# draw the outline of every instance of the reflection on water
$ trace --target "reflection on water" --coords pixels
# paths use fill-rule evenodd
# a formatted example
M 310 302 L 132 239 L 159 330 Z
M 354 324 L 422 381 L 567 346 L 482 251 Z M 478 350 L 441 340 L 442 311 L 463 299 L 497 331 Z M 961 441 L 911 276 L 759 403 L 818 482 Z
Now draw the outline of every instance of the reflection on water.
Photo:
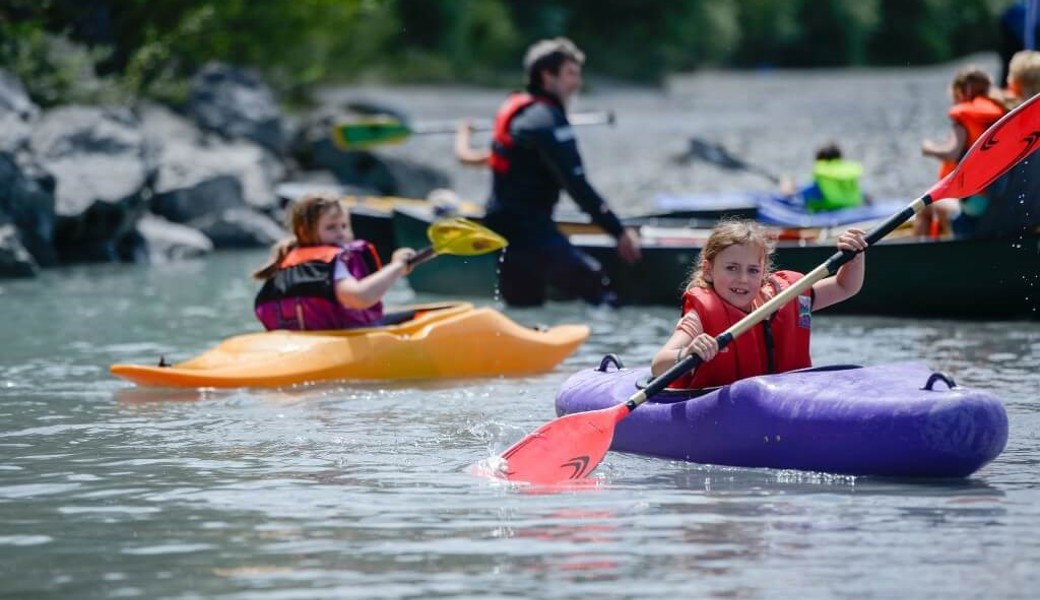
M 536 376 L 429 382 L 342 382 L 288 390 L 164 390 L 135 388 L 108 375 L 109 363 L 184 359 L 231 335 L 256 329 L 250 307 L 254 284 L 244 276 L 264 253 L 226 253 L 205 261 L 143 269 L 114 266 L 85 267 L 45 273 L 42 281 L 0 283 L 7 325 L 20 331 L 0 346 L 0 566 L 0 596 L 107 597 L 609 597 L 822 597 L 1026 597 L 1040 581 L 1034 566 L 1040 557 L 1040 500 L 1035 483 L 1040 453 L 1039 376 L 1040 325 L 1032 323 L 969 323 L 824 316 L 817 318 L 812 350 L 817 363 L 919 361 L 952 373 L 960 384 L 991 389 L 1005 400 L 1012 424 L 1007 451 L 970 479 L 917 482 L 691 464 L 609 453 L 591 485 L 538 490 L 472 476 L 467 467 L 496 454 L 553 417 L 554 392 L 570 373 L 596 364 L 604 353 L 619 353 L 630 367 L 646 362 L 673 326 L 677 311 L 666 308 L 595 309 L 569 303 L 508 312 L 520 324 L 588 322 L 593 332 L 589 342 L 554 372 Z M 423 300 L 401 286 L 391 293 L 395 304 Z

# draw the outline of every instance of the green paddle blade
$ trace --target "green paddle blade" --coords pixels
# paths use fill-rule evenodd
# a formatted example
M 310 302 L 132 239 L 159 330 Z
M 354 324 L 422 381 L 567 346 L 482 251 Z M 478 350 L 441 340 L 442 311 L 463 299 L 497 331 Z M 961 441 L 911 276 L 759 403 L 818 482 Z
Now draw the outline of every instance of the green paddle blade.
M 343 150 L 358 150 L 380 145 L 399 143 L 409 138 L 413 132 L 408 125 L 396 119 L 385 117 L 374 117 L 361 120 L 341 123 L 334 125 L 331 132 L 332 138 L 337 147 Z
M 454 218 L 435 222 L 429 226 L 427 233 L 436 254 L 449 254 L 465 256 L 470 256 L 490 253 L 505 247 L 508 243 L 503 237 L 487 228 L 463 218 Z

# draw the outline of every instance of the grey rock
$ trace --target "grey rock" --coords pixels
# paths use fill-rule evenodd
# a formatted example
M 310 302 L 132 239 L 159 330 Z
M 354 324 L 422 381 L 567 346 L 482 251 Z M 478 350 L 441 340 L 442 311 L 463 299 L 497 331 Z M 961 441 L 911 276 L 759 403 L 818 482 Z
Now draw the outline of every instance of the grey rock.
M 204 129 L 215 131 L 229 138 L 245 138 L 260 144 L 280 156 L 284 153 L 285 141 L 280 110 L 272 91 L 255 72 L 222 63 L 209 63 L 192 78 L 189 94 L 188 111 L 197 124 Z
M 57 256 L 52 245 L 55 220 L 55 202 L 52 193 L 45 188 L 49 179 L 45 176 L 34 177 L 33 169 L 23 169 L 10 154 L 0 152 L 0 222 L 11 223 L 17 230 L 22 244 L 40 266 L 49 266 L 57 263 Z
M 230 208 L 217 213 L 211 213 L 186 223 L 190 226 L 199 230 L 212 240 L 215 248 L 245 248 L 266 247 L 287 236 L 285 230 L 267 215 L 248 208 Z
M 132 233 L 137 220 L 144 213 L 154 175 L 145 158 L 144 137 L 133 114 L 127 109 L 111 107 L 66 106 L 44 113 L 32 134 L 31 147 L 40 165 L 56 178 L 54 244 L 62 260 L 70 262 L 120 260 L 116 247 L 123 236 Z
M 202 257 L 212 252 L 214 248 L 213 242 L 204 234 L 193 228 L 168 221 L 160 217 L 152 215 L 146 215 L 137 223 L 137 231 L 144 240 L 147 254 L 147 258 L 150 263 L 157 263 Z
M 32 277 L 36 275 L 38 270 L 38 265 L 22 244 L 17 230 L 11 223 L 0 224 L 0 277 L 8 278 L 23 277 Z

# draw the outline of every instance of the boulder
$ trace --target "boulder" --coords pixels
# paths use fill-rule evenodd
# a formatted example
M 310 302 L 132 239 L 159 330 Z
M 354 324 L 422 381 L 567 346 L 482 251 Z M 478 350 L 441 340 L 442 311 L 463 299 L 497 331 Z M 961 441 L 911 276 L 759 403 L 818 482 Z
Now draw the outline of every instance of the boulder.
M 150 106 L 140 111 L 148 151 L 157 172 L 152 210 L 172 221 L 183 223 L 212 211 L 218 212 L 230 208 L 247 206 L 263 211 L 276 211 L 279 203 L 275 188 L 276 182 L 284 178 L 285 168 L 279 159 L 261 146 L 245 140 L 229 141 L 201 131 L 188 120 L 165 108 Z M 229 179 L 236 179 L 237 185 L 231 186 Z
M 128 260 L 118 250 L 120 238 L 135 231 L 136 222 L 145 211 L 154 173 L 147 162 L 143 135 L 133 114 L 127 109 L 115 107 L 93 107 L 70 105 L 45 112 L 32 132 L 31 149 L 41 167 L 54 176 L 56 182 L 54 244 L 60 258 L 67 262 Z
M 244 138 L 263 146 L 279 156 L 284 154 L 285 142 L 281 113 L 273 92 L 255 72 L 216 62 L 207 64 L 192 78 L 189 91 L 188 110 L 191 117 L 202 128 L 232 139 Z
M 289 235 L 268 216 L 248 208 L 230 208 L 217 213 L 211 213 L 193 220 L 186 224 L 205 234 L 217 248 L 249 248 L 269 246 Z
M 19 277 L 34 277 L 38 270 L 38 265 L 22 244 L 17 230 L 11 223 L 0 224 L 0 277 L 8 278 Z
M 204 234 L 193 228 L 168 221 L 160 217 L 152 215 L 146 215 L 137 223 L 137 230 L 144 242 L 144 250 L 147 254 L 147 260 L 151 263 L 157 263 L 202 257 L 212 252 L 214 248 L 213 242 Z
M 30 253 L 40 266 L 50 266 L 56 264 L 57 256 L 52 243 L 55 221 L 55 200 L 53 194 L 53 179 L 46 174 L 32 168 L 24 169 L 17 163 L 12 155 L 0 151 L 0 223 L 9 223 L 17 230 L 21 245 Z

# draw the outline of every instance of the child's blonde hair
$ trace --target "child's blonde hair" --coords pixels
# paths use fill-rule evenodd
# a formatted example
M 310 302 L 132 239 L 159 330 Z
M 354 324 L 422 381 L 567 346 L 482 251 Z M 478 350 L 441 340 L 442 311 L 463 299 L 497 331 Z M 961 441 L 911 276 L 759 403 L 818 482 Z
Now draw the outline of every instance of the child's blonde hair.
M 705 278 L 704 274 L 709 262 L 713 261 L 720 252 L 733 245 L 746 245 L 757 246 L 762 250 L 764 271 L 768 273 L 772 267 L 771 261 L 775 245 L 774 239 L 763 226 L 752 220 L 742 219 L 726 219 L 719 222 L 713 229 L 704 247 L 700 253 L 686 288 L 691 289 L 695 287 L 712 288 L 712 283 Z
M 273 245 L 271 259 L 251 275 L 257 280 L 266 280 L 272 278 L 278 270 L 280 264 L 290 251 L 298 247 L 312 246 L 321 244 L 318 228 L 318 222 L 323 215 L 332 210 L 347 212 L 340 199 L 335 193 L 319 192 L 305 195 L 291 205 L 287 218 L 287 225 L 294 235 Z
M 1009 62 L 1009 71 L 1008 80 L 1013 80 L 1018 85 L 1020 92 L 1020 100 L 1024 101 L 1040 93 L 1040 52 L 1033 50 L 1024 50 L 1016 53 Z

